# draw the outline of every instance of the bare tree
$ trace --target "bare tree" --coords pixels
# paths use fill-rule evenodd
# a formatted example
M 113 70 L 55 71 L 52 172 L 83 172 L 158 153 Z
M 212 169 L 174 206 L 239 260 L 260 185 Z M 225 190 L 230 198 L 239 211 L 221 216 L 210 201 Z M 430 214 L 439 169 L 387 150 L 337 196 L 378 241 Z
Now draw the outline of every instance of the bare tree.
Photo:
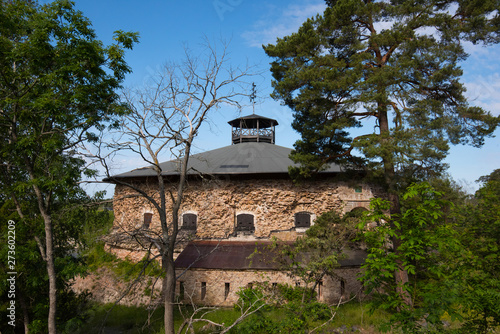
M 158 214 L 161 227 L 157 233 L 142 233 L 143 238 L 157 247 L 165 275 L 163 280 L 165 333 L 174 333 L 174 298 L 176 278 L 174 264 L 174 250 L 179 233 L 179 213 L 185 188 L 188 171 L 188 163 L 193 142 L 199 131 L 202 124 L 207 121 L 210 112 L 224 104 L 239 107 L 239 101 L 244 95 L 246 84 L 243 80 L 250 75 L 248 65 L 244 68 L 233 68 L 229 63 L 227 44 L 223 43 L 219 49 L 207 42 L 203 54 L 195 56 L 186 48 L 184 61 L 180 63 L 167 63 L 160 72 L 156 74 L 146 88 L 131 91 L 124 95 L 127 103 L 131 108 L 131 112 L 123 117 L 120 129 L 122 136 L 112 144 L 106 144 L 108 148 L 131 151 L 148 164 L 154 183 L 146 188 L 142 184 L 110 175 L 109 161 L 99 153 L 101 163 L 105 168 L 107 175 L 107 181 L 127 187 L 150 204 Z M 168 154 L 178 160 L 175 183 L 170 179 L 165 178 L 160 159 Z

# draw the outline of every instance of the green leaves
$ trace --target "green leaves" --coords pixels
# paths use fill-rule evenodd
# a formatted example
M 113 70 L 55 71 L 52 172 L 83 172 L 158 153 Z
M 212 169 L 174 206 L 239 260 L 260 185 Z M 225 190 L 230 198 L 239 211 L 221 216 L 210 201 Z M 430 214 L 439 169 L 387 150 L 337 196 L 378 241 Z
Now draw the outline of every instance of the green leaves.
M 460 239 L 466 251 L 461 259 L 454 265 L 460 275 L 462 284 L 460 292 L 460 301 L 464 309 L 465 328 L 471 332 L 486 333 L 500 324 L 500 308 L 498 302 L 500 287 L 500 279 L 498 274 L 500 269 L 500 186 L 499 169 L 479 179 L 485 184 L 476 192 L 473 200 L 466 202 L 455 208 L 454 213 L 461 222 L 460 229 Z
M 293 278 L 300 278 L 305 284 L 306 289 L 303 292 L 302 299 L 302 303 L 311 301 L 313 297 L 315 287 L 327 276 L 337 277 L 336 269 L 340 266 L 338 262 L 345 257 L 345 252 L 352 249 L 358 249 L 359 245 L 354 240 L 358 232 L 355 226 L 358 222 L 357 218 L 350 215 L 346 215 L 342 217 L 335 211 L 331 211 L 323 214 L 316 219 L 314 224 L 306 232 L 305 236 L 297 239 L 293 244 L 282 243 L 276 240 L 271 247 L 272 253 L 278 255 L 272 260 L 276 263 L 280 264 L 280 269 L 286 272 Z
M 375 222 L 380 226 L 365 229 L 363 235 L 369 254 L 364 266 L 365 271 L 361 279 L 367 288 L 375 296 L 371 307 L 376 308 L 380 307 L 394 312 L 391 320 L 392 324 L 402 327 L 406 332 L 414 332 L 419 325 L 418 321 L 425 315 L 427 322 L 440 326 L 440 316 L 446 312 L 451 315 L 457 314 L 457 288 L 456 271 L 452 270 L 454 259 L 463 252 L 456 229 L 444 216 L 451 204 L 442 198 L 442 194 L 426 183 L 418 183 L 409 187 L 402 197 L 402 215 L 386 216 L 390 203 L 380 199 L 371 200 L 371 210 L 364 215 L 365 224 Z M 408 282 L 398 286 L 395 276 L 403 268 L 409 276 Z M 412 297 L 412 305 L 409 305 L 402 299 L 397 287 Z M 398 245 L 397 252 L 393 251 L 396 241 Z
M 50 332 L 56 332 L 56 298 L 69 298 L 64 288 L 68 280 L 79 272 L 78 261 L 68 255 L 71 248 L 77 246 L 81 240 L 80 230 L 84 213 L 70 210 L 66 205 L 76 198 L 81 198 L 83 191 L 78 187 L 83 172 L 87 172 L 84 159 L 75 151 L 83 141 L 96 139 L 91 130 L 104 127 L 125 110 L 117 91 L 129 69 L 124 60 L 124 48 L 131 48 L 137 40 L 137 34 L 120 32 L 116 36 L 117 44 L 106 48 L 96 37 L 89 20 L 76 10 L 72 1 L 61 0 L 41 5 L 34 1 L 1 1 L 0 6 L 0 182 L 3 191 L 2 199 L 11 198 L 21 219 L 33 229 L 25 233 L 30 254 L 26 270 L 33 279 L 19 285 L 19 292 L 29 298 L 34 290 L 28 284 L 47 289 L 46 274 L 39 274 L 45 261 L 50 287 L 49 303 L 28 305 L 29 308 L 50 304 L 48 327 Z M 42 322 L 33 323 L 32 328 L 38 328 Z M 32 282 L 42 277 L 44 282 Z M 46 306 L 40 314 L 46 313 Z M 41 253 L 35 258 L 35 252 Z
M 68 182 L 78 182 L 83 165 L 82 161 L 72 156 L 70 150 L 86 139 L 95 139 L 91 129 L 101 126 L 112 119 L 114 115 L 123 113 L 123 106 L 116 91 L 129 69 L 124 61 L 124 48 L 131 48 L 138 39 L 137 33 L 118 31 L 115 36 L 116 44 L 106 48 L 96 39 L 89 20 L 73 8 L 71 1 L 57 1 L 43 5 L 22 1 L 2 1 L 0 13 L 4 19 L 0 25 L 2 33 L 0 37 L 1 56 L 0 79 L 0 125 L 2 129 L 2 145 L 0 150 L 4 166 L 15 167 L 35 184 L 50 192 L 70 186 Z M 21 180 L 10 179 L 6 184 L 11 184 L 14 189 L 19 189 Z M 12 167 L 8 174 L 12 176 Z

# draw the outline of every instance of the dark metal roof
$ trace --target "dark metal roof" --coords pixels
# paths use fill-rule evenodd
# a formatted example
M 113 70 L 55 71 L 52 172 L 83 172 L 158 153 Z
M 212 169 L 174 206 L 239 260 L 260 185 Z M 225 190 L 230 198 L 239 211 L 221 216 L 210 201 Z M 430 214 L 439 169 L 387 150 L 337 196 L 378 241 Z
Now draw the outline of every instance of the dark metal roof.
M 268 242 L 255 242 L 223 241 L 194 241 L 189 243 L 177 258 L 175 262 L 176 267 L 183 268 L 224 269 L 234 270 L 253 269 L 279 269 L 276 263 L 272 261 L 274 256 L 266 247 L 271 244 Z M 251 260 L 249 256 L 255 253 Z
M 273 119 L 254 114 L 246 116 L 238 118 L 237 118 L 228 122 L 231 126 L 236 127 L 240 127 L 241 121 L 243 121 L 244 127 L 247 128 L 256 128 L 257 126 L 257 120 L 259 120 L 259 127 L 262 128 L 266 128 L 270 127 L 274 125 L 279 125 L 277 121 Z
M 194 241 L 189 243 L 177 258 L 175 262 L 176 267 L 181 268 L 215 269 L 230 270 L 244 270 L 249 269 L 272 270 L 278 270 L 280 269 L 277 263 L 273 262 L 274 255 L 267 247 L 272 243 L 261 241 L 256 242 L 244 241 Z M 347 257 L 339 261 L 340 267 L 353 266 L 361 266 L 364 262 L 366 258 L 366 252 L 362 250 L 347 250 L 345 253 Z M 251 259 L 249 257 L 254 254 Z
M 268 143 L 249 142 L 236 145 L 232 145 L 194 155 L 189 158 L 188 174 L 192 175 L 203 174 L 215 175 L 270 174 L 288 174 L 288 166 L 297 166 L 289 157 L 292 149 Z M 144 167 L 114 176 L 120 178 L 156 176 L 155 172 L 149 167 Z M 178 160 L 172 160 L 160 164 L 163 171 L 161 175 L 170 176 L 178 175 L 180 166 Z M 337 173 L 341 171 L 340 166 L 336 165 L 332 165 L 321 173 Z

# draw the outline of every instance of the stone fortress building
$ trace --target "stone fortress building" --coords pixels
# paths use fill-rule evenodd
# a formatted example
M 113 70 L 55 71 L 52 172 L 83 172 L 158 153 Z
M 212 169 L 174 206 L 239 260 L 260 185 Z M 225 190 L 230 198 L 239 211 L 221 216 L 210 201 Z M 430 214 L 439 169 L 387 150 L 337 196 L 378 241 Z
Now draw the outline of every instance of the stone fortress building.
M 176 292 L 182 301 L 213 305 L 232 306 L 238 299 L 236 292 L 257 282 L 300 284 L 298 280 L 281 271 L 272 261 L 265 259 L 266 245 L 272 237 L 289 242 L 304 234 L 318 216 L 327 211 L 334 210 L 345 213 L 359 207 L 368 208 L 369 202 L 378 190 L 355 180 L 346 181 L 339 166 L 333 165 L 318 174 L 314 179 L 294 184 L 288 173 L 288 168 L 294 164 L 289 158 L 291 149 L 275 145 L 275 127 L 279 124 L 276 120 L 253 114 L 231 120 L 231 145 L 191 156 L 189 162 L 189 176 L 180 213 L 180 240 L 190 240 L 180 243 L 176 264 L 178 279 Z M 116 185 L 114 198 L 115 230 L 159 229 L 159 219 L 153 207 L 143 197 L 133 196 L 135 192 L 124 186 Z M 318 300 L 330 303 L 336 302 L 341 296 L 345 298 L 360 292 L 361 287 L 356 277 L 365 255 L 363 251 L 351 251 L 338 269 L 336 278 L 327 277 L 318 288 Z M 137 169 L 130 172 L 114 176 L 140 185 L 146 191 L 156 186 L 151 169 Z M 122 242 L 107 245 L 118 256 L 138 260 L 145 254 L 134 242 Z M 161 165 L 165 179 L 175 184 L 178 167 L 176 160 L 166 162 Z M 260 255 L 248 258 L 257 249 Z

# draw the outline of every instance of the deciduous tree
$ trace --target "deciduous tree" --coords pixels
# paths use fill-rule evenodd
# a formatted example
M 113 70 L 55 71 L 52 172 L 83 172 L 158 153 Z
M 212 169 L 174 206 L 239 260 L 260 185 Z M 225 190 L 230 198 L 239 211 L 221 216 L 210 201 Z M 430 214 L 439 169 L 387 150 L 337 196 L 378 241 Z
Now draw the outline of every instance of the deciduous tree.
M 387 215 L 391 202 L 381 199 L 372 199 L 371 209 L 364 217 L 365 223 L 359 225 L 364 228 L 363 235 L 368 248 L 368 256 L 363 266 L 364 270 L 361 279 L 373 298 L 370 303 L 375 308 L 382 308 L 392 313 L 388 329 L 392 326 L 401 327 L 405 333 L 415 333 L 426 323 L 436 326 L 439 330 L 442 326 L 441 318 L 446 312 L 453 317 L 459 317 L 459 273 L 455 267 L 456 259 L 460 259 L 465 253 L 460 243 L 460 239 L 455 226 L 448 217 L 452 204 L 442 198 L 442 194 L 426 183 L 412 184 L 402 196 L 402 213 L 391 217 Z M 404 270 L 408 272 L 409 281 L 405 285 L 394 278 L 398 263 L 402 263 Z M 413 304 L 409 305 L 400 297 L 398 291 L 402 291 L 412 297 Z M 399 249 L 396 253 L 392 241 L 395 234 L 400 240 Z M 378 226 L 366 229 L 366 224 L 376 222 Z M 396 289 L 396 283 L 402 285 Z M 392 219 L 392 224 L 387 223 Z
M 280 270 L 285 271 L 292 279 L 301 279 L 305 287 L 302 303 L 310 302 L 313 297 L 317 287 L 323 280 L 326 276 L 337 277 L 335 269 L 340 267 L 339 261 L 346 257 L 346 251 L 360 248 L 354 241 L 358 231 L 356 228 L 357 222 L 356 211 L 345 215 L 342 218 L 337 211 L 329 211 L 321 215 L 316 219 L 314 224 L 308 229 L 303 237 L 299 237 L 294 243 L 284 243 L 276 240 L 269 247 L 270 254 L 275 254 L 271 261 L 280 265 Z
M 465 327 L 469 332 L 484 333 L 490 332 L 494 328 L 500 325 L 500 307 L 498 301 L 500 296 L 500 168 L 488 175 L 480 178 L 483 184 L 472 199 L 463 205 L 457 207 L 460 237 L 465 251 L 464 254 L 456 264 L 461 278 L 460 301 L 465 311 Z
M 85 275 L 87 268 L 84 250 L 95 241 L 88 239 L 89 231 L 101 230 L 112 218 L 111 212 L 100 210 L 97 204 L 100 198 L 90 199 L 81 188 L 72 194 L 69 192 L 62 198 L 55 199 L 52 208 L 52 219 L 54 227 L 54 252 L 56 260 L 55 265 L 57 276 L 57 305 L 61 310 L 57 312 L 56 319 L 58 327 L 61 332 L 66 332 L 76 328 L 84 321 L 86 308 L 90 305 L 86 294 L 77 295 L 71 288 L 72 279 L 79 275 Z M 22 213 L 26 212 L 22 220 L 19 216 L 15 205 L 9 197 L 0 207 L 0 218 L 5 222 L 12 220 L 15 224 L 15 249 L 13 253 L 9 253 L 8 242 L 8 224 L 0 224 L 0 255 L 7 259 L 9 254 L 15 263 L 16 280 L 15 297 L 17 314 L 14 328 L 5 321 L 0 326 L 2 333 L 19 333 L 24 326 L 24 333 L 47 333 L 49 295 L 47 277 L 47 269 L 37 244 L 37 239 L 43 239 L 44 231 L 44 225 L 41 217 L 29 213 L 36 212 L 36 200 L 26 201 L 26 194 L 22 204 Z M 11 271 L 6 262 L 0 263 L 1 273 L 0 294 L 7 296 L 8 289 L 7 280 L 11 275 L 6 274 Z M 2 302 L 1 309 L 5 310 L 7 306 L 3 303 L 10 301 L 5 298 Z M 1 316 L 7 318 L 5 312 L 1 312 Z
M 115 116 L 126 111 L 116 92 L 129 69 L 124 60 L 124 49 L 130 49 L 137 40 L 137 34 L 117 31 L 114 38 L 116 43 L 106 47 L 97 39 L 90 22 L 82 13 L 74 9 L 73 2 L 62 0 L 43 5 L 30 1 L 15 0 L 11 1 L 3 0 L 0 4 L 0 147 L 2 184 L 4 193 L 13 199 L 21 219 L 37 216 L 44 225 L 44 233 L 36 239 L 40 253 L 46 265 L 49 284 L 49 300 L 48 333 L 56 334 L 56 315 L 57 273 L 55 264 L 53 204 L 56 199 L 62 199 L 74 189 L 84 169 L 83 161 L 74 155 L 75 146 L 84 141 L 95 139 L 92 129 L 103 125 Z M 36 200 L 36 211 L 24 211 L 23 201 Z

